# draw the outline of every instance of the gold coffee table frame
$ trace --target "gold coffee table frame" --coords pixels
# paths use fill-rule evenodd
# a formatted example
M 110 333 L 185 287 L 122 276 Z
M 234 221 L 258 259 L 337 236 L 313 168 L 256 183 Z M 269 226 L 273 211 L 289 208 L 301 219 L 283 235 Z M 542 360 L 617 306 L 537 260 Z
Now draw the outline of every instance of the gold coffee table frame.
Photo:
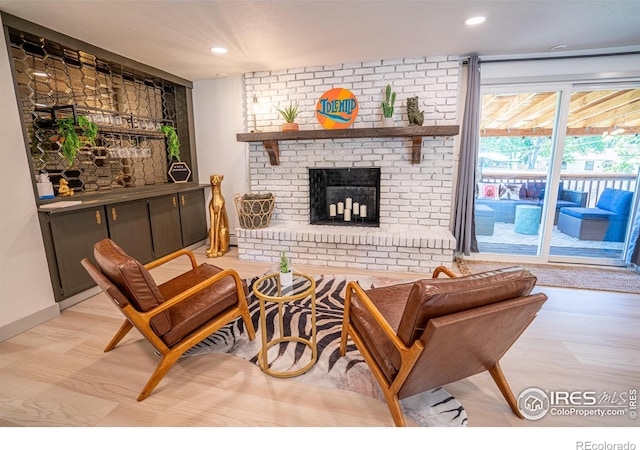
M 314 279 L 304 273 L 293 272 L 294 281 L 292 287 L 286 287 L 292 290 L 296 282 L 300 282 L 299 278 L 304 278 L 309 283 L 309 287 L 300 292 L 289 295 L 281 286 L 278 273 L 270 274 L 260 278 L 253 284 L 253 292 L 259 298 L 262 347 L 258 355 L 259 365 L 264 372 L 274 377 L 283 378 L 295 377 L 308 371 L 317 362 L 316 317 L 316 284 Z M 269 368 L 268 353 L 269 348 L 282 342 L 296 342 L 303 343 L 312 350 L 311 361 L 302 368 L 292 371 L 274 371 Z M 304 299 L 309 296 L 311 297 L 311 323 L 312 327 L 311 340 L 298 336 L 284 336 L 283 304 Z M 278 302 L 279 332 L 280 336 L 267 342 L 266 325 L 266 313 L 265 306 L 266 302 Z M 273 279 L 277 286 L 278 296 L 265 295 L 260 289 L 269 279 Z

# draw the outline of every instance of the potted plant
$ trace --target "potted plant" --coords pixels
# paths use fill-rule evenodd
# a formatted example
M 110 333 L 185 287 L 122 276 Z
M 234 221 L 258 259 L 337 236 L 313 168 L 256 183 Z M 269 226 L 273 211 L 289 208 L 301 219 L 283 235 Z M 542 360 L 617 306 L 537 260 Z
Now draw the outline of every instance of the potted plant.
M 394 109 L 394 105 L 396 97 L 396 93 L 391 91 L 391 85 L 387 85 L 385 91 L 385 98 L 382 102 L 383 118 L 383 127 L 393 127 L 394 125 L 393 115 Z
M 61 152 L 67 160 L 70 167 L 72 166 L 78 151 L 83 145 L 83 140 L 77 133 L 76 126 L 76 122 L 73 117 L 66 117 L 55 120 L 58 128 L 58 140 L 61 144 Z M 95 145 L 95 139 L 98 133 L 97 125 L 83 116 L 78 116 L 77 121 L 78 126 L 82 129 L 82 137 L 92 145 Z
M 289 107 L 282 109 L 276 107 L 276 109 L 281 115 L 286 122 L 282 125 L 282 131 L 299 131 L 299 125 L 295 121 L 296 118 L 300 113 L 298 104 L 296 102 L 295 107 L 291 101 Z
M 293 274 L 289 266 L 289 261 L 286 256 L 286 252 L 284 250 L 281 252 L 280 263 L 280 271 L 279 275 L 280 279 L 280 286 L 291 286 L 293 282 Z
M 167 140 L 167 149 L 170 161 L 171 161 L 168 172 L 169 176 L 174 183 L 187 183 L 191 175 L 191 171 L 186 162 L 181 162 L 180 151 L 180 142 L 176 131 L 174 127 L 169 125 L 164 125 L 159 129 L 164 133 Z

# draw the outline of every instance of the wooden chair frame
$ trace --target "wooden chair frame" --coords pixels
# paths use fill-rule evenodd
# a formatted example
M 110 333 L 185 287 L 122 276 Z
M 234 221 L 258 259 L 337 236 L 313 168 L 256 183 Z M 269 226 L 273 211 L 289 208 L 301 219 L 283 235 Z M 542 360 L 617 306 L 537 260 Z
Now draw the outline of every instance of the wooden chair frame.
M 131 305 L 124 294 L 93 264 L 85 257 L 82 264 L 110 299 L 119 307 L 126 319 L 119 329 L 105 348 L 103 352 L 110 352 L 127 334 L 134 326 L 150 342 L 161 355 L 161 360 L 141 392 L 137 398 L 138 402 L 146 399 L 183 353 L 231 321 L 239 317 L 243 319 L 246 329 L 251 340 L 255 339 L 255 332 L 251 319 L 242 282 L 237 272 L 230 269 L 226 269 L 167 300 L 160 305 L 146 312 L 140 312 Z M 171 347 L 167 346 L 151 327 L 150 321 L 154 317 L 219 281 L 225 277 L 232 277 L 236 285 L 238 300 L 237 306 L 223 313 L 190 334 Z M 147 270 L 158 267 L 184 255 L 189 257 L 193 270 L 197 267 L 195 255 L 190 250 L 182 249 L 144 265 Z
M 346 290 L 343 323 L 341 335 L 340 356 L 345 356 L 348 337 L 350 337 L 365 360 L 380 386 L 396 426 L 403 427 L 407 425 L 402 413 L 398 393 L 424 350 L 424 346 L 420 340 L 415 340 L 411 347 L 407 347 L 368 297 L 360 285 L 353 281 L 348 283 Z M 391 383 L 387 379 L 378 365 L 375 359 L 350 322 L 350 312 L 353 293 L 358 297 L 362 304 L 372 316 L 374 320 L 400 354 L 401 361 L 399 371 Z M 489 370 L 492 377 L 514 414 L 519 418 L 524 419 L 518 408 L 516 399 L 498 363 Z M 432 278 L 436 278 L 442 273 L 454 279 L 458 276 L 443 265 L 434 270 Z

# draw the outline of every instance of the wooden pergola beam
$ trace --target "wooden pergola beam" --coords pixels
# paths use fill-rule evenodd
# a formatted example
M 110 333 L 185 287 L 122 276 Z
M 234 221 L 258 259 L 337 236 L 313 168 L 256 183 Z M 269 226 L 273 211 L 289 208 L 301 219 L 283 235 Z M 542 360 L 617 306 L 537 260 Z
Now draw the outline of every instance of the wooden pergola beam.
M 552 136 L 552 129 L 548 128 L 535 128 L 533 129 L 484 129 L 480 130 L 480 137 L 515 137 L 538 136 Z M 571 128 L 567 129 L 567 136 L 578 136 L 603 135 L 605 132 L 610 133 L 616 128 L 608 127 L 594 127 L 590 128 Z M 640 134 L 640 127 L 619 127 L 625 131 L 618 135 L 629 135 Z

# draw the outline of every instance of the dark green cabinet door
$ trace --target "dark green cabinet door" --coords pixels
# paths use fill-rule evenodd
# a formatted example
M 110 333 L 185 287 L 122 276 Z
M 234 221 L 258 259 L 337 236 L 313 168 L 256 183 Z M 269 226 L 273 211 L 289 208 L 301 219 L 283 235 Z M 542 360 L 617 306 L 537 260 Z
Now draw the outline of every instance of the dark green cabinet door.
M 150 223 L 146 199 L 136 201 L 106 205 L 106 210 L 109 228 L 109 232 L 110 238 L 120 246 L 132 257 L 144 264 L 153 260 L 153 248 Z
M 180 213 L 177 194 L 148 198 L 149 213 L 155 258 L 159 258 L 179 249 L 182 248 L 182 241 L 180 217 Z
M 86 257 L 93 261 L 93 245 L 108 236 L 107 223 L 104 212 L 104 207 L 99 207 L 63 214 L 56 214 L 51 216 L 51 228 L 55 249 L 56 260 L 59 270 L 61 294 L 65 298 L 91 288 L 95 284 L 81 264 L 81 260 Z
M 204 191 L 203 189 L 179 193 L 180 203 L 180 211 L 182 231 L 182 240 L 185 247 L 195 243 L 206 239 L 208 234 L 206 216 Z

